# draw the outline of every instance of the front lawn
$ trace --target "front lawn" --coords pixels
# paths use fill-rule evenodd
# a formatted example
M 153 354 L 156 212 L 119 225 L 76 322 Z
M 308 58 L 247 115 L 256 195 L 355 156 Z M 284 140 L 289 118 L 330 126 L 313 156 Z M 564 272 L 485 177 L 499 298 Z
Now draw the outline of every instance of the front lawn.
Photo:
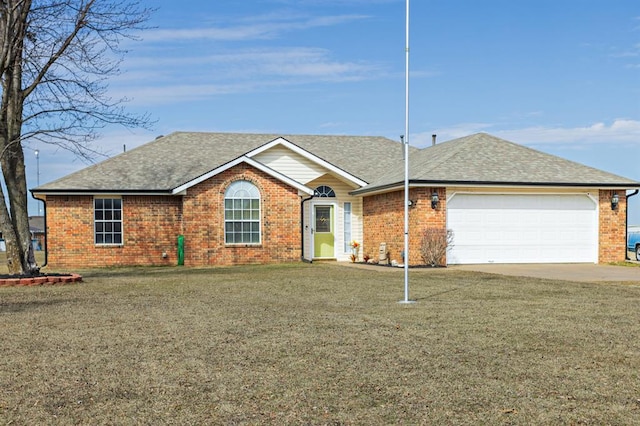
M 403 298 L 402 270 L 374 267 L 361 269 L 335 264 L 298 264 L 207 269 L 147 268 L 82 271 L 85 283 L 56 287 L 0 288 L 1 345 L 0 368 L 0 424 L 541 424 L 640 424 L 640 284 L 586 284 L 501 276 L 449 270 L 411 270 L 411 297 L 419 301 L 411 306 L 396 303 Z

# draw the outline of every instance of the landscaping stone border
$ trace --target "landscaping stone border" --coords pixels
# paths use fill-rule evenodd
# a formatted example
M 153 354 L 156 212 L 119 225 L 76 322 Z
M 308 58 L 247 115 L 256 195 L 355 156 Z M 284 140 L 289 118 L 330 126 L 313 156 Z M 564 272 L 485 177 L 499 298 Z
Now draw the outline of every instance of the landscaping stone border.
M 22 277 L 0 278 L 0 287 L 21 286 L 58 285 L 76 283 L 82 281 L 82 276 L 78 274 L 73 273 L 71 274 L 67 274 L 45 275 L 33 277 Z

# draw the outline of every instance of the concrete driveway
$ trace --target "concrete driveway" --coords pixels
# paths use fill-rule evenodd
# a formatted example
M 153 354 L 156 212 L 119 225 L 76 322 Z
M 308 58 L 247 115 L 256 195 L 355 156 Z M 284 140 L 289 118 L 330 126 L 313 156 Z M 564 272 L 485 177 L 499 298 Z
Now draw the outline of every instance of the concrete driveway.
M 513 276 L 522 276 L 560 280 L 584 282 L 634 282 L 640 284 L 640 266 L 616 266 L 596 264 L 483 264 L 481 265 L 451 265 L 446 269 L 473 271 Z

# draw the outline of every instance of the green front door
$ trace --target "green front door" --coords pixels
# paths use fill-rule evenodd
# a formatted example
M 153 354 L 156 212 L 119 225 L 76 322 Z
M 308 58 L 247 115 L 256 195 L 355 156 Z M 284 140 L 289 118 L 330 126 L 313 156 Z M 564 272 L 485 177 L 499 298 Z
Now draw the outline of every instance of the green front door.
M 335 258 L 334 247 L 334 228 L 333 224 L 334 220 L 334 210 L 333 206 L 327 205 L 316 205 L 314 209 L 314 257 L 319 258 Z

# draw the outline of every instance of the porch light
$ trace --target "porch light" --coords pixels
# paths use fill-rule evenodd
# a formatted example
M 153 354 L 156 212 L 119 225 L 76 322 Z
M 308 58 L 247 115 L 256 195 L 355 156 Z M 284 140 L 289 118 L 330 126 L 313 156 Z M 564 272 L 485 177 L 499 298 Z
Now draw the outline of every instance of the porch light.
M 612 210 L 616 210 L 618 206 L 619 202 L 619 197 L 617 193 L 615 193 L 612 195 L 611 202 L 611 206 Z
M 437 192 L 434 191 L 431 197 L 431 205 L 432 209 L 436 209 L 438 205 L 439 201 L 439 197 Z

